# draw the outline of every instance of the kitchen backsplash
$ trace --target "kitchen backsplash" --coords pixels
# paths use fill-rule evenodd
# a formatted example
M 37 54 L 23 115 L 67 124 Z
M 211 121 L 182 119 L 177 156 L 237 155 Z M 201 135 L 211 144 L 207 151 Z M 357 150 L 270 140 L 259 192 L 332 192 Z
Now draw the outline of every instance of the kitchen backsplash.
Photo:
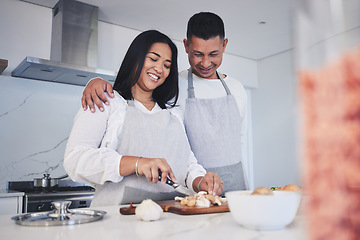
M 28 181 L 38 177 L 42 177 L 44 173 L 50 173 L 52 177 L 57 177 L 66 173 L 62 165 L 66 143 L 72 127 L 74 118 L 81 106 L 81 99 L 83 87 L 79 86 L 70 85 L 3 76 L 0 76 L 0 184 L 0 189 L 6 189 L 6 181 Z

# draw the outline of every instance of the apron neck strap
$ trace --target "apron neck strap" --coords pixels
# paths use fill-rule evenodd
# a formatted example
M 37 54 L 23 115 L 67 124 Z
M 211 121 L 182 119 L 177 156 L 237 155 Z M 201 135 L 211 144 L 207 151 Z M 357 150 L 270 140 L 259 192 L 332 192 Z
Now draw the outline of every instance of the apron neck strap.
M 192 68 L 190 67 L 188 71 L 188 98 L 195 98 L 194 86 L 193 85 L 193 79 Z M 218 72 L 216 72 L 217 76 L 221 82 L 225 90 L 227 95 L 231 95 L 230 89 L 228 87 L 222 77 Z
M 192 68 L 190 67 L 188 71 L 188 98 L 195 98 L 194 88 L 193 85 L 193 81 Z

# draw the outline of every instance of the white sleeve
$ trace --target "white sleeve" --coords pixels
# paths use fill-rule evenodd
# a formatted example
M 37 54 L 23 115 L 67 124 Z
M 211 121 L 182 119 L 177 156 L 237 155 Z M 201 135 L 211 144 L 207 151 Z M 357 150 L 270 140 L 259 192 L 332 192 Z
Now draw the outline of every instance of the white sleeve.
M 229 82 L 228 87 L 229 87 L 231 92 L 235 98 L 239 109 L 240 115 L 242 119 L 240 124 L 241 130 L 241 141 L 242 147 L 245 143 L 247 138 L 248 124 L 248 110 L 247 112 L 248 98 L 247 93 L 243 85 L 237 80 L 232 78 Z
M 243 112 L 242 116 L 241 129 L 241 144 L 244 145 L 246 141 L 247 137 L 248 125 L 248 119 L 247 102 L 247 94 L 244 88 L 243 91 L 243 96 L 241 101 L 243 106 L 239 107 L 243 109 L 241 111 Z
M 120 161 L 122 156 L 114 150 L 106 146 L 101 145 L 102 141 L 107 129 L 111 108 L 119 107 L 119 104 L 113 101 L 109 106 L 105 105 L 104 112 L 102 112 L 97 109 L 95 113 L 91 113 L 89 109 L 85 111 L 81 108 L 75 117 L 73 127 L 66 147 L 64 161 L 64 167 L 66 171 L 73 180 L 79 182 L 84 182 L 94 184 L 102 184 L 107 181 L 118 182 L 122 180 L 122 177 L 119 172 Z M 126 108 L 124 108 L 124 116 L 125 114 Z

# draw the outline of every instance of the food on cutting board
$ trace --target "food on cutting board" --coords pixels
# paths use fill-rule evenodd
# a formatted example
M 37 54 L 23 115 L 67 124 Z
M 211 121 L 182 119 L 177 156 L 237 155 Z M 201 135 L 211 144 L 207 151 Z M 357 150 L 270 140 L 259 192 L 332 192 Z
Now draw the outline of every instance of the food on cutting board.
M 180 201 L 181 206 L 194 207 L 207 207 L 216 206 L 220 206 L 227 200 L 220 198 L 222 197 L 211 195 L 204 191 L 200 191 L 200 192 L 196 194 L 191 196 L 181 197 L 175 197 L 175 201 Z
M 136 217 L 141 220 L 146 221 L 152 221 L 159 220 L 161 217 L 163 213 L 163 209 L 156 203 L 152 200 L 151 199 L 147 199 L 145 200 L 144 200 L 136 207 L 135 212 Z
M 273 191 L 286 191 L 301 192 L 301 188 L 298 186 L 294 184 L 289 184 L 282 187 L 273 187 L 269 188 L 265 187 L 259 187 L 254 190 L 251 194 L 252 195 L 273 195 Z

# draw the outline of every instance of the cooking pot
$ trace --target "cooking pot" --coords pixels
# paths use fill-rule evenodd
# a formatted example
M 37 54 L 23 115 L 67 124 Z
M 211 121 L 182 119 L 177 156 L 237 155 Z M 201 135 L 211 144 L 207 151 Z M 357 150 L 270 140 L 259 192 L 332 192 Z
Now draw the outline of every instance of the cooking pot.
M 44 174 L 44 177 L 42 178 L 35 178 L 34 181 L 34 187 L 49 188 L 57 187 L 59 179 L 63 179 L 68 177 L 68 174 L 66 174 L 60 177 L 56 178 L 52 178 L 51 179 L 50 174 Z

